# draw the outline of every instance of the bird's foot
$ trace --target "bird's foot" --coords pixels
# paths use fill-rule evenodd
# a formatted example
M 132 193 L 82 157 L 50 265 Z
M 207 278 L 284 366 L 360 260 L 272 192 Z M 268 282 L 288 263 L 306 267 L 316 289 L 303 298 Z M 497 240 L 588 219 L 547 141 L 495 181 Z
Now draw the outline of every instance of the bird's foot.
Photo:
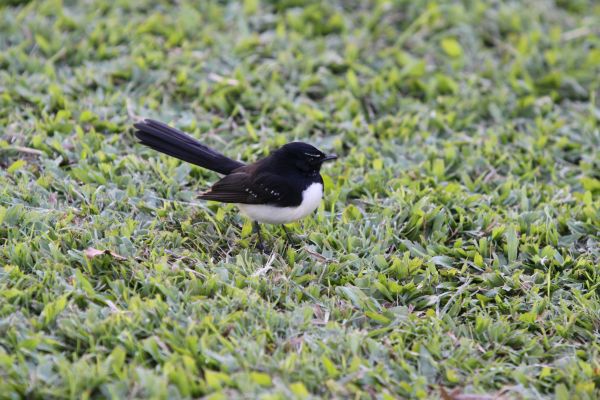
M 287 242 L 290 246 L 294 248 L 298 248 L 301 244 L 298 240 L 297 241 L 286 227 L 285 225 L 281 225 L 285 233 L 287 238 Z
M 256 247 L 258 250 L 264 253 L 269 253 L 271 252 L 269 248 L 267 248 L 264 244 L 260 226 L 258 222 L 254 221 L 254 229 L 257 234 L 257 238 Z
M 257 241 L 255 248 L 261 252 L 267 254 L 271 253 L 271 249 L 263 244 L 261 241 Z

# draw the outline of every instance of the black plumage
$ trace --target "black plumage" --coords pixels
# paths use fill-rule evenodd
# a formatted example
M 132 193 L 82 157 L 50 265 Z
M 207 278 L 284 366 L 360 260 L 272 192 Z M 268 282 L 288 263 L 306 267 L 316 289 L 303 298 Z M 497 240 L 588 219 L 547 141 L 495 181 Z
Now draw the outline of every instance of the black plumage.
M 203 199 L 238 204 L 244 213 L 256 221 L 281 224 L 289 222 L 306 216 L 316 208 L 322 197 L 323 181 L 319 173 L 323 162 L 334 159 L 336 155 L 326 155 L 311 145 L 301 142 L 288 143 L 257 162 L 248 165 L 230 158 L 202 144 L 188 135 L 161 122 L 147 119 L 134 125 L 136 136 L 140 139 L 141 143 L 161 152 L 225 175 L 208 190 L 198 196 Z
M 228 174 L 240 167 L 244 166 L 243 163 L 233 160 L 212 149 L 209 148 L 188 135 L 161 122 L 146 118 L 143 122 L 139 122 L 133 125 L 137 130 L 135 133 L 141 143 L 156 150 L 177 158 L 222 174 Z

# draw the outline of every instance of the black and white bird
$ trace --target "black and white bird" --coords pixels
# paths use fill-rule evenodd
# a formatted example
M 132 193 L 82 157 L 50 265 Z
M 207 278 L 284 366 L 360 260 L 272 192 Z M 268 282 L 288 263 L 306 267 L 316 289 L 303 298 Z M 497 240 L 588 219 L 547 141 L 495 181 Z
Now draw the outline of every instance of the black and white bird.
M 259 238 L 259 246 L 264 249 L 258 223 L 284 224 L 304 218 L 317 208 L 323 196 L 323 180 L 320 174 L 322 163 L 338 158 L 333 154 L 326 154 L 309 144 L 301 142 L 291 142 L 274 151 L 267 157 L 247 165 L 229 158 L 199 142 L 185 133 L 158 121 L 146 119 L 133 125 L 137 129 L 135 134 L 143 144 L 163 153 L 225 175 L 208 190 L 200 194 L 199 198 L 227 203 L 235 203 L 243 214 L 252 219 Z

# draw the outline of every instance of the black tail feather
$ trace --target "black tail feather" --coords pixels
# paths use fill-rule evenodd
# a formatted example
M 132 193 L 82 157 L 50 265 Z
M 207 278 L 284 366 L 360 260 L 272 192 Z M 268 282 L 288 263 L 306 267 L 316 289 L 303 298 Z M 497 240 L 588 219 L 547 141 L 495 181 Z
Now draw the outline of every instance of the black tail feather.
M 222 174 L 229 174 L 235 169 L 245 165 L 229 158 L 202 144 L 193 138 L 186 134 L 161 122 L 149 119 L 143 121 L 133 125 L 137 130 L 134 134 L 140 139 L 141 143 L 161 152 Z

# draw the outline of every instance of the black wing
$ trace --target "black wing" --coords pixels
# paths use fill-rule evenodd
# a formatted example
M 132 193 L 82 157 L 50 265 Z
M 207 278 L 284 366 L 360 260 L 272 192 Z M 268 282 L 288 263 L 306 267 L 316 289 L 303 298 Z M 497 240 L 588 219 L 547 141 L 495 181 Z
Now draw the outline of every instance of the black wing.
M 287 206 L 296 206 L 300 204 L 302 200 L 302 196 L 301 191 L 295 191 L 285 179 L 278 175 L 270 173 L 263 173 L 256 176 L 244 171 L 239 171 L 226 176 L 214 184 L 210 189 L 199 196 L 201 199 L 218 201 L 226 203 L 259 204 L 271 204 L 284 207 Z

